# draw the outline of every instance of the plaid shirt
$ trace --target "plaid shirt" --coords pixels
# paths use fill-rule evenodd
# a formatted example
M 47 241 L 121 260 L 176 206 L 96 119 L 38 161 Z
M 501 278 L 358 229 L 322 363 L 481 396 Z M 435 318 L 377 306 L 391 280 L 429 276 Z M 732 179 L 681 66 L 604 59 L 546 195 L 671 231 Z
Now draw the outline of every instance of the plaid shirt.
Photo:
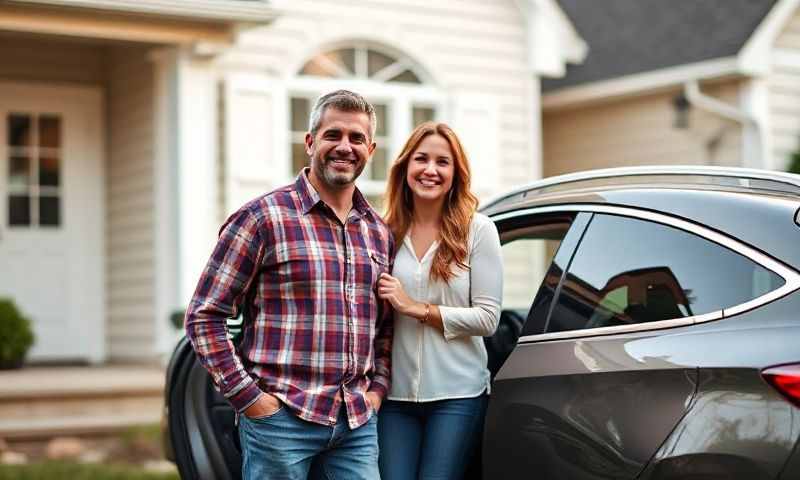
M 353 197 L 353 207 L 343 225 L 328 205 L 323 202 L 309 181 L 305 169 L 292 185 L 280 188 L 248 203 L 230 217 L 222 228 L 218 242 L 202 275 L 188 309 L 185 321 L 187 335 L 195 351 L 221 392 L 239 413 L 244 411 L 265 391 L 277 397 L 300 418 L 320 424 L 334 425 L 342 400 L 345 404 L 351 429 L 364 424 L 372 414 L 364 395 L 371 390 L 385 397 L 390 381 L 390 351 L 393 333 L 392 314 L 389 303 L 378 299 L 376 292 L 379 273 L 390 271 L 394 244 L 390 231 L 357 189 Z M 243 339 L 237 349 L 228 337 L 226 318 L 236 318 L 241 307 L 243 311 Z

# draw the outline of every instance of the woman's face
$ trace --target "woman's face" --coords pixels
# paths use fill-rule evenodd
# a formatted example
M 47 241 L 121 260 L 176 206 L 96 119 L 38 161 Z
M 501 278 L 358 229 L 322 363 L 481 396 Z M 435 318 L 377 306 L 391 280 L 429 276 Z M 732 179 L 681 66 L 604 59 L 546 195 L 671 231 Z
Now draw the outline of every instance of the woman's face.
M 451 189 L 454 175 L 454 161 L 452 152 L 448 142 L 444 137 L 438 134 L 432 134 L 425 137 L 411 154 L 408 164 L 406 180 L 415 200 L 430 201 L 443 200 Z

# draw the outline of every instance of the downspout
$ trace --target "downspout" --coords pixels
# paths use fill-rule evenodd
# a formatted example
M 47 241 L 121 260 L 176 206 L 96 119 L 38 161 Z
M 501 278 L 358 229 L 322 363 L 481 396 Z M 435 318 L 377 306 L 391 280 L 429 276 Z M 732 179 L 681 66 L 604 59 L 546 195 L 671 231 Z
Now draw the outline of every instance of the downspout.
M 755 150 L 757 157 L 752 159 L 743 158 L 744 162 L 745 166 L 755 166 L 760 168 L 764 168 L 763 147 L 763 132 L 760 124 L 756 118 L 737 108 L 729 104 L 707 95 L 701 91 L 697 80 L 692 80 L 684 83 L 684 95 L 689 104 L 703 110 L 717 115 L 723 118 L 731 120 L 740 124 L 744 130 L 750 128 L 754 129 L 756 145 Z M 744 157 L 747 152 L 742 151 Z

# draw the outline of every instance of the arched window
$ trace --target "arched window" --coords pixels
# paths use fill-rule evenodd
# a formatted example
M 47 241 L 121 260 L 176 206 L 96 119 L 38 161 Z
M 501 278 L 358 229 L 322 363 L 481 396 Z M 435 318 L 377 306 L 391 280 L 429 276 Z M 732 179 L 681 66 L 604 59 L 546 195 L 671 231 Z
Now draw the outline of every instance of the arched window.
M 367 195 L 374 206 L 380 209 L 389 167 L 413 128 L 420 123 L 440 118 L 442 107 L 441 96 L 428 80 L 426 73 L 409 58 L 379 47 L 366 44 L 353 44 L 319 53 L 304 64 L 290 85 L 289 116 L 292 172 L 296 173 L 309 162 L 304 147 L 304 137 L 307 130 L 310 111 L 316 98 L 320 95 L 336 89 L 343 88 L 355 91 L 365 96 L 375 106 L 377 121 L 375 153 L 358 181 L 359 188 Z

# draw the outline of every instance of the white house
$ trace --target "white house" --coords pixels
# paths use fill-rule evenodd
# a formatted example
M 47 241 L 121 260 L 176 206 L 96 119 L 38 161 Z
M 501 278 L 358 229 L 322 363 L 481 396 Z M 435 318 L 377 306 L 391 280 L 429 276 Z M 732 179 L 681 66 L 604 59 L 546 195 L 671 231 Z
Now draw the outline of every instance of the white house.
M 566 63 L 582 61 L 587 48 L 555 0 L 461 0 L 269 1 L 249 0 L 8 0 L 0 3 L 0 220 L 0 296 L 13 298 L 33 321 L 38 341 L 29 359 L 62 361 L 153 360 L 170 350 L 175 338 L 167 317 L 186 306 L 225 216 L 250 198 L 291 181 L 304 160 L 299 148 L 311 100 L 321 93 L 341 87 L 363 92 L 377 107 L 379 115 L 378 150 L 360 185 L 374 201 L 379 201 L 389 163 L 416 122 L 432 118 L 450 122 L 463 137 L 472 160 L 478 192 L 484 196 L 542 175 L 539 77 L 564 75 Z

